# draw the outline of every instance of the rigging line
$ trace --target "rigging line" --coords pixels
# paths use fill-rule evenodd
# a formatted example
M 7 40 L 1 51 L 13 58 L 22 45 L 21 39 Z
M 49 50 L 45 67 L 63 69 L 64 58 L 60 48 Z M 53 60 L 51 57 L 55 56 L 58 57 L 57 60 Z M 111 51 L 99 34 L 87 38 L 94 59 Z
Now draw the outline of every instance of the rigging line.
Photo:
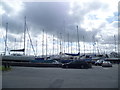
M 25 56 L 25 51 L 26 47 L 25 49 L 26 43 L 25 44 L 26 38 L 26 27 L 27 29 L 26 20 L 26 16 L 23 18 L 25 19 L 24 26 L 24 53 L 23 53 Z
M 6 52 L 7 50 L 10 54 L 7 44 L 7 40 L 8 34 L 7 36 L 8 30 L 8 21 L 6 24 L 6 37 L 3 36 L 3 40 L 5 41 L 5 54 L 6 56 Z
M 5 54 L 6 56 L 7 47 L 6 49 L 7 43 L 7 37 L 8 27 L 8 23 L 6 23 L 6 33 L 5 44 Z
M 6 43 L 6 48 L 8 52 L 9 50 L 7 44 Z M 6 41 L 4 35 L 3 37 L 4 43 Z
M 36 56 L 34 48 L 32 42 L 28 29 L 27 24 L 26 26 L 26 30 L 27 30 L 30 41 L 34 54 Z

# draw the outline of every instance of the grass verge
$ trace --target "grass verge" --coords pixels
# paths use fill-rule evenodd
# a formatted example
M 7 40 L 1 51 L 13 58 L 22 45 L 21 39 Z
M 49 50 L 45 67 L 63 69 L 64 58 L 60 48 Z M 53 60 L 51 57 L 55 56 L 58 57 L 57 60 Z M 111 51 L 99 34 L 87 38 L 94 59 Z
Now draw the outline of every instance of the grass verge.
M 0 71 L 7 71 L 11 70 L 11 67 L 9 67 L 5 68 L 4 66 L 0 66 Z

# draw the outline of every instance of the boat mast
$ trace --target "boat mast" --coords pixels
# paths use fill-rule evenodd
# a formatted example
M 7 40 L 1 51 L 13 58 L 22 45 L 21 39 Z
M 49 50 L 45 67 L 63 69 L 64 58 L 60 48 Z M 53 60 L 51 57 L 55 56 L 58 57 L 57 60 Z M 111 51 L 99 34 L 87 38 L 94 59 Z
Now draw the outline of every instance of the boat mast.
M 80 52 L 80 48 L 79 37 L 78 26 L 77 24 L 77 31 L 78 43 L 78 48 L 79 54 Z M 80 54 L 79 55 L 80 58 Z
M 59 48 L 58 43 L 59 45 L 58 41 L 59 43 L 58 38 L 57 36 L 57 52 L 59 56 Z M 58 37 L 58 32 L 57 35 Z
M 63 39 L 63 51 L 65 54 L 65 38 L 64 40 L 65 36 L 63 34 L 64 39 L 63 37 L 64 41 Z
M 65 28 L 65 19 L 64 22 L 64 54 L 65 52 L 66 47 L 65 44 L 65 35 L 66 37 Z
M 71 55 L 72 53 L 72 40 L 71 42 Z
M 116 39 L 115 35 L 114 35 L 115 47 L 115 53 L 116 51 Z
M 6 23 L 6 34 L 5 45 L 5 54 L 6 56 L 7 46 L 7 37 L 8 27 L 8 23 Z
M 94 39 L 94 35 L 92 36 L 93 40 L 93 55 L 94 53 L 94 46 L 95 48 L 94 43 L 95 45 Z
M 15 51 L 16 47 L 16 39 L 15 37 L 14 49 Z
M 37 55 L 37 39 L 36 41 L 36 57 Z
M 53 57 L 54 55 L 54 34 L 53 36 Z
M 68 54 L 69 52 L 69 31 L 68 33 Z
M 25 46 L 26 34 L 26 15 L 24 18 L 25 21 L 24 26 L 24 53 L 23 53 L 25 56 Z
M 105 55 L 105 49 L 101 51 L 104 53 Z M 102 40 L 103 40 L 103 36 L 101 35 L 100 35 Z
M 97 46 L 98 56 L 100 54 L 98 46 L 98 40 L 96 40 Z
M 78 46 L 77 48 L 77 42 L 75 42 L 76 44 L 76 53 L 79 53 L 77 52 L 78 48 L 77 50 Z
M 47 31 L 46 33 L 46 61 L 47 59 Z
M 44 28 L 43 31 L 43 35 L 42 46 L 42 58 L 44 54 Z
M 62 47 L 61 46 L 62 42 L 61 39 L 62 41 L 62 36 L 60 32 L 60 53 L 62 53 Z
M 90 48 L 90 55 L 91 53 L 91 41 L 89 46 Z
M 85 54 L 85 39 L 83 35 L 83 39 L 84 47 L 84 56 Z

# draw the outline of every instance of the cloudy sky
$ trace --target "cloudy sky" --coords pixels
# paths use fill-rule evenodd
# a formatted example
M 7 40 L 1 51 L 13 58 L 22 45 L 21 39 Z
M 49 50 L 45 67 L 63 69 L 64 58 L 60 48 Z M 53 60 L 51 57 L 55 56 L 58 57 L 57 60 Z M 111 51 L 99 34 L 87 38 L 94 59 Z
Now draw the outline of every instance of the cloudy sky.
M 61 44 L 62 52 L 69 52 L 76 53 L 78 52 L 78 48 L 76 48 L 76 43 L 78 42 L 77 33 L 77 24 L 78 26 L 78 31 L 81 54 L 82 53 L 84 52 L 84 46 L 86 51 L 87 52 L 91 52 L 99 50 L 99 52 L 105 52 L 109 53 L 113 51 L 115 51 L 115 40 L 117 44 L 118 43 L 118 39 L 117 41 L 118 35 L 118 4 L 119 0 L 64 0 L 58 1 L 60 0 L 52 0 L 44 2 L 41 0 L 36 1 L 38 2 L 34 2 L 31 0 L 26 0 L 26 2 L 21 0 L 12 0 L 10 1 L 6 0 L 2 0 L 2 4 L 0 6 L 0 17 L 1 15 L 2 23 L 0 29 L 0 51 L 4 53 L 4 46 L 6 27 L 6 23 L 8 23 L 8 35 L 7 44 L 8 50 L 13 49 L 23 48 L 23 42 L 24 22 L 25 22 L 24 17 L 26 16 L 27 25 L 29 33 L 31 37 L 33 46 L 35 51 L 37 55 L 41 55 L 42 53 L 42 45 L 43 43 L 44 55 L 46 52 L 46 39 L 47 41 L 47 53 L 49 54 L 53 53 L 55 54 L 59 52 L 60 52 L 60 42 L 61 40 Z M 34 54 L 31 45 L 30 40 L 28 34 L 28 32 L 26 32 L 26 53 L 33 54 Z M 97 42 L 94 45 L 93 47 L 93 42 Z M 44 37 L 44 42 L 42 42 L 43 40 L 43 35 Z M 54 35 L 54 39 L 53 41 L 53 37 Z M 54 42 L 54 46 L 53 48 L 53 44 Z M 43 32 L 44 29 L 44 34 Z M 47 37 L 46 35 L 47 32 Z M 54 47 L 54 52 L 53 50 Z

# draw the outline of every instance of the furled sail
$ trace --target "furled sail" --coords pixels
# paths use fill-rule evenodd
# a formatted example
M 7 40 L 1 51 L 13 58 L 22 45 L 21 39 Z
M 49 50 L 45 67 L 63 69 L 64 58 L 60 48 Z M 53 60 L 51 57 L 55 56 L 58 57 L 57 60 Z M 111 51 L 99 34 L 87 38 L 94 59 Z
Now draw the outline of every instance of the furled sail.
M 19 49 L 15 50 L 9 50 L 11 51 L 15 51 L 18 52 L 16 51 L 20 52 L 24 52 L 26 50 L 24 49 Z
M 75 54 L 65 53 L 66 55 L 75 56 L 79 56 L 80 54 L 81 53 Z

